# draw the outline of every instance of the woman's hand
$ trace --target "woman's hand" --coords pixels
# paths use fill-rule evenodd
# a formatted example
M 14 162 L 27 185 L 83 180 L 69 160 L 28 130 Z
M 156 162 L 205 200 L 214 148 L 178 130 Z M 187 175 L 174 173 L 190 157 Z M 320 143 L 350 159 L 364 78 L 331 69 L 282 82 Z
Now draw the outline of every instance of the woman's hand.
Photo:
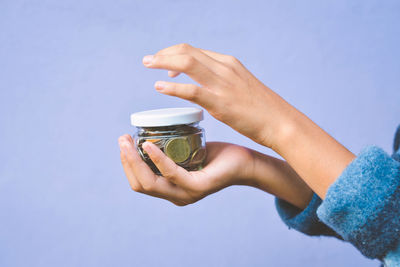
M 139 155 L 135 147 L 133 139 L 128 135 L 124 135 L 119 138 L 119 142 L 121 154 L 121 161 L 126 175 L 133 190 L 139 192 L 168 200 L 177 205 L 181 206 L 193 203 L 203 198 L 228 186 L 235 184 L 243 184 L 250 183 L 249 179 L 252 175 L 253 157 L 251 150 L 243 147 L 227 143 L 211 142 L 206 143 L 207 155 L 205 162 L 205 166 L 202 170 L 189 172 L 177 165 L 169 158 L 155 145 L 150 142 L 144 142 L 143 147 L 162 174 L 163 176 L 155 175 L 149 167 L 142 159 Z
M 320 197 L 324 198 L 328 188 L 354 158 L 354 155 L 314 123 L 306 116 L 288 103 L 257 79 L 234 57 L 196 48 L 186 44 L 182 44 L 163 49 L 154 55 L 143 57 L 143 63 L 147 68 L 167 69 L 171 78 L 182 72 L 188 75 L 201 86 L 160 81 L 155 84 L 156 89 L 162 93 L 182 98 L 198 104 L 207 109 L 210 114 L 239 132 L 257 142 L 274 150 L 283 157 L 304 180 Z
M 210 142 L 206 143 L 207 155 L 203 170 L 189 172 L 177 165 L 170 159 L 156 146 L 150 142 L 143 143 L 143 147 L 162 174 L 162 176 L 155 175 L 139 155 L 132 139 L 128 134 L 119 138 L 122 165 L 131 187 L 134 191 L 169 200 L 175 204 L 181 206 L 193 203 L 211 194 L 231 185 L 245 185 L 252 186 L 272 194 L 300 208 L 306 207 L 313 193 L 297 174 L 286 162 L 244 147 L 228 143 Z
M 162 50 L 153 55 L 144 57 L 143 64 L 149 68 L 165 69 L 169 70 L 169 76 L 174 77 L 183 72 L 201 85 L 175 83 L 163 81 L 156 82 L 155 86 L 158 91 L 165 94 L 182 98 L 203 106 L 212 116 L 228 125 L 242 134 L 263 145 L 270 147 L 274 145 L 276 136 L 280 136 L 281 129 L 285 126 L 286 115 L 290 110 L 290 106 L 284 100 L 263 84 L 255 77 L 234 57 L 196 48 L 186 44 L 180 44 Z

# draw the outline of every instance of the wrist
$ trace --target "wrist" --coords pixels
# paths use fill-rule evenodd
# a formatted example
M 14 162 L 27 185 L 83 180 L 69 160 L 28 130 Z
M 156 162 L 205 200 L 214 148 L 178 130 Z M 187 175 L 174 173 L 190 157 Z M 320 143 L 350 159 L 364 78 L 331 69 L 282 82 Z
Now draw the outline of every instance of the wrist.
M 288 114 L 277 131 L 277 135 L 271 148 L 285 159 L 312 190 L 324 199 L 327 190 L 344 169 L 354 158 L 353 154 L 305 115 L 293 107 Z
M 245 185 L 257 188 L 265 191 L 267 182 L 272 174 L 273 177 L 273 170 L 272 165 L 276 163 L 274 158 L 252 149 L 247 148 L 248 155 L 248 159 L 238 171 L 237 173 L 240 174 L 240 179 L 236 180 L 236 185 Z
M 257 152 L 251 149 L 244 147 L 241 146 L 241 161 L 240 159 L 241 164 L 238 164 L 237 168 L 233 169 L 231 175 L 232 179 L 230 185 L 241 185 L 254 186 L 256 177 L 255 172 L 255 165 L 257 160 L 257 156 L 256 154 Z
M 271 142 L 270 148 L 282 156 L 281 152 L 282 148 L 286 147 L 292 143 L 299 131 L 299 122 L 301 119 L 300 117 L 302 114 L 296 110 L 297 111 L 287 112 L 288 114 L 280 118 L 280 123 L 276 127 L 274 131 L 274 135 Z M 301 114 L 295 114 L 296 112 Z
M 253 157 L 252 167 L 248 177 L 246 185 L 254 187 L 271 194 L 292 204 L 302 209 L 306 207 L 310 200 L 313 194 L 312 190 L 307 185 L 290 166 L 287 162 L 261 153 L 256 151 L 252 151 Z
M 261 122 L 260 120 L 260 124 L 264 126 L 259 130 L 260 144 L 264 146 L 268 147 L 276 151 L 282 143 L 284 143 L 291 138 L 295 132 L 297 118 L 302 114 L 295 108 L 286 101 L 283 98 L 267 87 L 266 88 L 265 100 L 261 101 L 265 103 L 262 113 L 266 115 L 260 116 Z

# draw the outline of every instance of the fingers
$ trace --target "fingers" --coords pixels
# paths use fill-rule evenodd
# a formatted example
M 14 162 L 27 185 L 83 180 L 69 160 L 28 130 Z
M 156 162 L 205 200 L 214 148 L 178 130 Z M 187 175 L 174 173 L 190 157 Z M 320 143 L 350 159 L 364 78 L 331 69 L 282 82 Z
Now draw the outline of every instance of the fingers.
M 163 81 L 159 81 L 155 83 L 155 88 L 160 92 L 167 95 L 179 97 L 196 103 L 206 108 L 208 107 L 210 101 L 213 97 L 213 93 L 207 88 L 202 88 L 196 85 L 192 84 L 185 84 L 170 82 Z
M 125 149 L 122 145 L 123 144 L 124 138 L 130 138 L 132 137 L 125 135 L 127 136 L 121 137 L 119 138 L 120 150 L 120 156 L 122 165 L 125 173 L 128 179 L 130 185 L 132 189 L 133 190 L 138 192 L 143 190 L 143 189 L 140 183 L 135 176 L 133 172 L 129 162 L 126 156 L 125 155 L 127 154 L 122 151 Z
M 147 152 L 153 162 L 157 167 L 160 171 L 163 176 L 164 177 L 173 183 L 183 188 L 187 188 L 190 187 L 190 178 L 191 178 L 189 174 L 186 170 L 179 166 L 172 160 L 163 153 L 157 146 L 150 142 L 145 142 L 143 145 L 143 149 Z
M 170 200 L 175 203 L 180 203 L 185 196 L 184 191 L 173 184 L 163 177 L 156 176 L 146 163 L 140 157 L 134 146 L 132 138 L 128 135 L 124 135 L 119 138 L 119 142 L 121 151 L 121 160 L 126 174 L 133 190 L 154 196 Z
M 140 157 L 134 146 L 132 139 L 129 138 L 127 134 L 124 136 L 120 137 L 119 141 L 120 147 L 126 162 L 129 166 L 132 171 L 134 176 L 135 176 L 142 186 L 144 190 L 149 191 L 150 187 L 155 183 L 156 177 L 149 167 L 147 165 Z
M 182 55 L 191 57 L 199 62 L 208 69 L 212 73 L 217 76 L 222 76 L 228 71 L 226 67 L 219 61 L 214 58 L 206 53 L 203 53 L 201 49 L 196 48 L 188 44 L 183 43 L 166 48 L 159 51 L 153 56 L 157 57 L 163 56 Z M 183 71 L 175 70 L 171 71 L 167 74 L 171 77 L 176 77 Z M 149 59 L 148 57 L 144 57 L 145 61 Z M 189 75 L 190 77 L 190 73 L 186 73 Z M 192 78 L 196 80 L 194 76 Z M 207 79 L 211 79 L 208 76 Z M 145 66 L 147 64 L 144 62 Z M 209 74 L 208 72 L 204 74 Z M 198 83 L 203 84 L 201 82 Z
M 196 52 L 196 48 L 193 47 L 187 44 L 178 44 L 180 45 L 176 45 L 165 48 L 157 52 L 156 55 L 164 55 L 179 54 L 183 54 L 191 52 L 191 53 Z M 172 78 L 177 77 L 180 73 L 181 72 L 175 71 L 168 71 L 168 76 Z M 201 53 L 194 53 L 195 56 L 201 61 L 202 57 Z M 203 57 L 204 58 L 202 59 L 207 61 L 208 59 Z
M 208 55 L 202 52 L 201 49 L 196 48 L 188 44 L 183 43 L 181 44 L 175 45 L 161 50 L 156 53 L 156 57 L 158 55 L 173 55 L 175 54 L 190 55 L 194 57 L 200 62 L 202 62 L 205 66 L 209 67 L 212 71 L 217 72 L 218 68 L 219 65 L 217 61 Z
M 192 55 L 205 65 L 210 67 L 213 72 L 218 73 L 218 67 L 221 65 L 214 62 L 219 62 L 225 64 L 223 65 L 230 66 L 236 65 L 241 62 L 231 55 L 227 55 L 208 50 L 194 47 L 188 44 L 183 43 L 177 45 L 171 46 L 163 49 L 156 53 L 156 55 L 162 55 L 183 54 L 187 54 Z M 171 75 L 170 75 L 170 77 L 176 77 Z
M 135 176 L 126 157 L 125 158 L 125 153 L 124 153 L 121 151 L 120 153 L 121 161 L 123 168 L 128 180 L 130 185 L 132 189 L 133 190 L 137 192 L 143 191 L 143 189 L 141 185 Z
M 213 85 L 218 84 L 219 80 L 218 76 L 209 69 L 210 63 L 206 65 L 199 61 L 195 56 L 188 54 L 176 54 L 172 55 L 148 55 L 143 58 L 143 63 L 146 67 L 150 68 L 159 69 L 166 69 L 172 71 L 178 72 L 182 72 L 190 76 L 194 80 L 199 83 L 205 86 L 209 86 Z

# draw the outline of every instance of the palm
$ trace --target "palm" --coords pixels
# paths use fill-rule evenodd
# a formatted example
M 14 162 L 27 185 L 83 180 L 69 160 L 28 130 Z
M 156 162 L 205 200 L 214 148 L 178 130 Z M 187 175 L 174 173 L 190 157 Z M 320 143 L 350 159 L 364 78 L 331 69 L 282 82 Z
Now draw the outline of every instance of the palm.
M 248 171 L 248 164 L 251 154 L 250 150 L 243 147 L 228 143 L 216 142 L 210 142 L 206 144 L 207 156 L 205 162 L 205 166 L 202 170 L 198 171 L 189 172 L 192 186 L 203 191 L 205 195 L 215 192 L 223 188 L 233 184 L 245 178 Z
M 233 184 L 243 184 L 243 180 L 247 178 L 251 167 L 252 155 L 251 150 L 237 145 L 219 142 L 209 142 L 206 144 L 207 154 L 205 161 L 205 166 L 202 170 L 189 172 L 177 165 L 169 158 L 155 145 L 149 142 L 143 143 L 143 148 L 149 155 L 151 159 L 163 175 L 161 177 L 154 174 L 146 163 L 141 159 L 134 146 L 134 142 L 128 134 L 120 138 L 121 158 L 125 173 L 133 190 L 153 196 L 166 199 L 178 205 L 186 205 L 195 202 L 208 195 Z

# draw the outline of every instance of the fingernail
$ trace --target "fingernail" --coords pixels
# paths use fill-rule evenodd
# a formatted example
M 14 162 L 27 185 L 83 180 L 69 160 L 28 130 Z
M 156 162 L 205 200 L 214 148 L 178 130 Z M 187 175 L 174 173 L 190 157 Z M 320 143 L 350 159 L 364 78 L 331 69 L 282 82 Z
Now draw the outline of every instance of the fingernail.
M 155 86 L 156 90 L 162 91 L 161 90 L 165 89 L 166 85 L 166 83 L 162 81 L 157 81 L 155 84 Z
M 120 144 L 120 151 L 123 152 L 126 156 L 127 152 L 127 144 L 123 142 L 121 143 Z
M 147 141 L 145 142 L 144 142 L 142 146 L 145 151 L 149 154 L 151 154 L 153 151 L 152 144 L 149 144 L 152 142 Z
M 154 57 L 153 55 L 148 55 L 144 57 L 143 60 L 143 64 L 147 65 L 151 63 Z

